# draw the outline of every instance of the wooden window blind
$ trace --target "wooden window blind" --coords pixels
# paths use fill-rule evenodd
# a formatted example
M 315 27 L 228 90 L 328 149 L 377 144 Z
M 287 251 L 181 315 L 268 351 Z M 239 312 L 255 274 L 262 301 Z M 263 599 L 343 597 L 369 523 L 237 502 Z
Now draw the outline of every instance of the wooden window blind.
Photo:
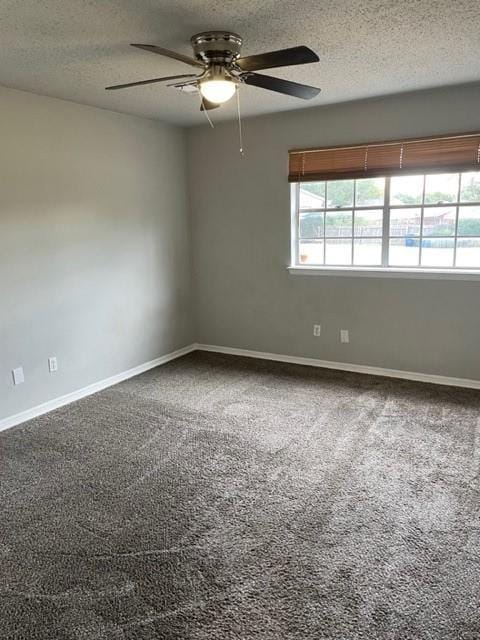
M 480 133 L 420 139 L 411 139 L 337 147 L 289 151 L 289 182 L 299 182 L 398 175 L 417 173 L 459 171 L 480 171 Z

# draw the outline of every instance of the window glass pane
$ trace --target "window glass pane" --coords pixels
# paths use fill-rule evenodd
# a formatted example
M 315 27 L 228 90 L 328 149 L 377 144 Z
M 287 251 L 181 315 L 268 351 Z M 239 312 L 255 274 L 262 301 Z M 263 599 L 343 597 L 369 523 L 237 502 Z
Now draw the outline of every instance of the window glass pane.
M 421 214 L 421 208 L 404 208 L 400 209 L 390 209 L 390 236 L 417 236 L 420 234 Z
M 379 205 L 383 206 L 384 202 L 385 178 L 371 178 L 369 179 L 362 179 L 356 180 L 356 195 L 355 197 L 357 206 L 372 206 Z
M 455 234 L 456 212 L 456 207 L 433 207 L 424 209 L 423 226 L 423 236 L 451 236 Z
M 423 239 L 422 241 L 421 266 L 443 267 L 453 267 L 454 251 L 454 238 L 432 238 L 430 239 Z
M 299 264 L 315 264 L 319 265 L 323 264 L 324 258 L 324 244 L 323 240 L 319 240 L 315 241 L 300 241 L 299 246 Z
M 469 206 L 467 207 L 459 207 L 459 216 L 457 233 L 461 236 L 480 236 L 480 206 Z
M 344 238 L 340 239 L 326 239 L 326 256 L 325 263 L 331 265 L 350 265 L 352 256 L 352 238 Z
M 342 207 L 349 207 L 353 205 L 354 180 L 341 180 L 335 181 L 327 182 L 327 208 Z
M 383 209 L 377 209 L 375 210 L 356 210 L 354 214 L 354 236 L 382 236 L 383 213 Z
M 426 176 L 425 187 L 425 203 L 433 204 L 435 203 L 456 202 L 458 197 L 459 179 L 459 174 L 453 173 L 455 174 L 434 174 Z
M 325 236 L 329 237 L 339 237 L 352 236 L 352 211 L 343 211 L 341 212 L 326 212 Z
M 390 194 L 390 204 L 403 204 L 407 205 L 422 204 L 424 177 L 423 175 L 415 175 L 411 176 L 391 177 Z
M 300 183 L 300 209 L 321 209 L 325 207 L 325 182 L 315 182 L 311 183 Z
M 301 212 L 299 216 L 299 234 L 301 239 L 316 238 L 324 237 L 324 212 Z
M 456 261 L 456 266 L 458 267 L 469 268 L 480 267 L 480 238 L 460 238 L 457 240 Z
M 305 265 L 360 266 L 381 266 L 382 261 L 384 202 L 386 182 L 390 179 L 390 218 L 388 267 L 475 268 L 480 269 L 480 171 L 460 173 L 402 176 L 389 178 L 374 178 L 303 183 L 299 185 L 298 240 L 298 262 Z M 458 198 L 463 205 L 456 205 Z M 423 197 L 427 206 L 422 206 Z
M 418 266 L 419 260 L 419 238 L 405 237 L 407 238 L 391 238 L 389 245 L 389 265 L 394 266 L 405 267 Z
M 363 238 L 354 240 L 354 265 L 362 265 L 377 266 L 381 265 L 382 253 L 382 238 Z
M 480 172 L 472 172 L 468 173 L 463 173 L 461 177 L 461 191 L 460 200 L 464 202 L 480 202 Z

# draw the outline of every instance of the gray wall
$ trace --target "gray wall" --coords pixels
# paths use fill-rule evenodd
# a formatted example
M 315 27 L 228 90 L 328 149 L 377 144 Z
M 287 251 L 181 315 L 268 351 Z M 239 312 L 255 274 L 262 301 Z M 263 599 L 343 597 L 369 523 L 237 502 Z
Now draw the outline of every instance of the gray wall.
M 192 341 L 377 366 L 480 379 L 480 282 L 294 276 L 288 274 L 290 234 L 289 189 L 286 178 L 288 148 L 473 130 L 480 129 L 480 85 L 470 85 L 250 119 L 245 122 L 246 158 L 240 158 L 237 148 L 237 129 L 233 123 L 191 129 L 187 132 L 155 122 L 1 88 L 0 141 L 0 419 L 105 378 L 186 345 Z M 27 381 L 16 387 L 12 384 L 11 369 L 23 365 Z M 350 328 L 351 343 L 343 346 L 338 339 L 339 328 Z M 48 356 L 58 356 L 59 372 L 50 375 L 47 364 Z M 188 141 L 190 216 L 187 208 L 186 134 Z M 321 339 L 312 338 L 312 323 L 323 323 Z M 192 251 L 196 328 L 193 323 L 191 264 Z
M 236 124 L 228 123 L 189 130 L 189 191 L 194 233 L 194 285 L 197 319 L 197 339 L 205 343 L 452 376 L 480 379 L 480 282 L 358 278 L 330 276 L 314 277 L 290 275 L 286 270 L 290 255 L 290 229 L 289 186 L 287 182 L 288 148 L 329 145 L 468 131 L 480 129 L 480 84 L 414 93 L 252 119 L 244 122 L 246 157 L 239 157 Z M 350 344 L 340 344 L 338 334 L 340 328 L 350 329 Z M 322 323 L 321 339 L 312 338 L 313 323 Z
M 0 121 L 0 419 L 185 346 L 193 340 L 191 297 L 190 245 L 186 189 L 186 145 L 184 131 L 159 123 L 12 90 L 0 89 L 1 116 Z M 26 383 L 13 387 L 11 369 L 24 366 Z M 59 372 L 48 373 L 47 357 L 58 356 Z

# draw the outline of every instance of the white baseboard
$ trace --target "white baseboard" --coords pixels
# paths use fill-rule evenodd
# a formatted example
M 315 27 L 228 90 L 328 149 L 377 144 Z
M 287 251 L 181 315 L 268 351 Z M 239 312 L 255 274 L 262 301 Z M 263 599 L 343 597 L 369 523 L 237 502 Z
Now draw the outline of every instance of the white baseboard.
M 196 350 L 255 358 L 358 373 L 444 385 L 476 389 L 480 389 L 480 380 L 451 377 L 371 366 L 284 355 L 280 354 L 213 345 L 194 343 L 178 350 L 132 368 L 103 380 L 96 382 L 81 389 L 51 400 L 19 413 L 0 420 L 0 431 L 2 431 L 97 392 Z
M 372 366 L 330 361 L 304 357 L 291 356 L 265 352 L 213 345 L 201 344 L 195 344 L 197 350 L 269 360 L 338 370 L 394 378 L 444 385 L 476 389 L 480 389 L 480 380 L 475 380 L 399 370 Z
M 78 390 L 72 392 L 16 414 L 0 420 L 0 431 L 8 429 L 14 426 L 63 406 L 111 386 L 180 357 L 196 350 L 196 345 L 192 344 L 185 347 L 112 376 L 106 379 L 96 382 Z

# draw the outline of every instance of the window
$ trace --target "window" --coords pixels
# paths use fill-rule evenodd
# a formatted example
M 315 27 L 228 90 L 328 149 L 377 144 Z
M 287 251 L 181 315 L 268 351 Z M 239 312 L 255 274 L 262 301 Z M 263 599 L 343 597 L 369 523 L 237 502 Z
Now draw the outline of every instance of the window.
M 466 134 L 461 136 L 420 141 L 408 141 L 291 152 L 289 180 L 292 184 L 292 265 L 299 267 L 338 268 L 426 271 L 448 271 L 477 270 L 480 276 L 480 134 Z
M 341 266 L 457 269 L 480 269 L 480 172 L 435 174 L 297 183 L 292 186 L 296 203 L 297 251 L 295 264 L 305 266 Z

